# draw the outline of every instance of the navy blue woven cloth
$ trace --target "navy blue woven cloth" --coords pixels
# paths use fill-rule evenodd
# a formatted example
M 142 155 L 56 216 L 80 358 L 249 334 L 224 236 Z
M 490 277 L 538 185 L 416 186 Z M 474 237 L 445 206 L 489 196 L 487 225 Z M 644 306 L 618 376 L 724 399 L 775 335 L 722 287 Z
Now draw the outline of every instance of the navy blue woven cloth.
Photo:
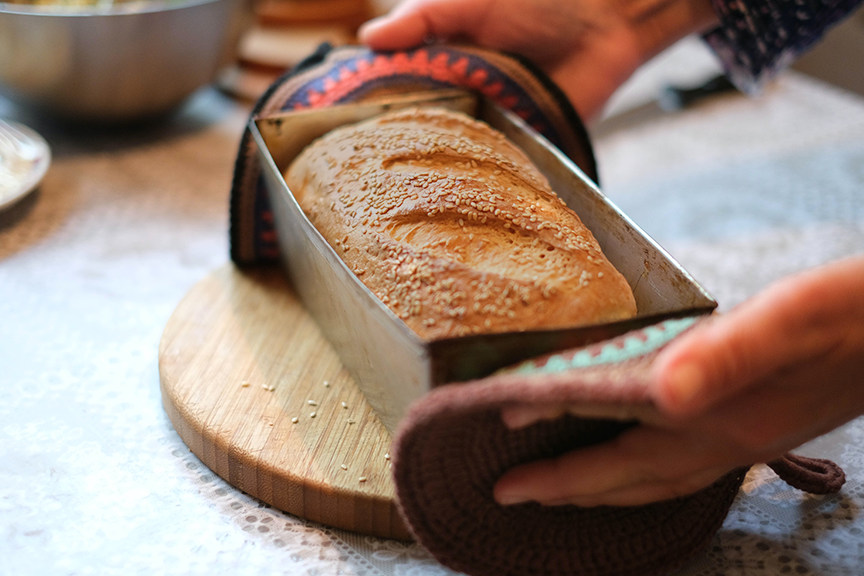
M 752 93 L 779 71 L 788 66 L 809 49 L 833 26 L 842 20 L 861 4 L 863 0 L 711 0 L 722 24 L 708 33 L 703 37 L 719 57 L 730 80 L 742 91 Z

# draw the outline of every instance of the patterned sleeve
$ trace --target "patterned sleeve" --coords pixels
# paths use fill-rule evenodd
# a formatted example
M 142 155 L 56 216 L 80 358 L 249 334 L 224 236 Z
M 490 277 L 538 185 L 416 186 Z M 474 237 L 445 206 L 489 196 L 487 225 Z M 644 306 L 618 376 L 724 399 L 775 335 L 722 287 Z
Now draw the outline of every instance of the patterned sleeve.
M 752 93 L 765 81 L 790 64 L 814 44 L 832 26 L 849 15 L 863 0 L 711 0 L 720 19 L 720 26 L 704 35 L 705 39 L 719 57 L 730 79 L 741 90 Z

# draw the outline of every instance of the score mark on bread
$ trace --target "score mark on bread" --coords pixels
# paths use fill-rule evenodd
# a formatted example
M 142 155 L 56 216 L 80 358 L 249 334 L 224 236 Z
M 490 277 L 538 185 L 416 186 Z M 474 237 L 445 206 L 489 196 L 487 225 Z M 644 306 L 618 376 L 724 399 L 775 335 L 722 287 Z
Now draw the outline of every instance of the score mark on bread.
M 545 178 L 520 149 L 491 127 L 466 115 L 437 108 L 414 108 L 390 113 L 328 133 L 308 146 L 285 172 L 286 181 L 306 215 L 365 285 L 424 340 L 471 334 L 579 326 L 629 318 L 636 314 L 636 304 L 627 282 L 602 254 L 594 237 L 575 214 L 554 194 Z

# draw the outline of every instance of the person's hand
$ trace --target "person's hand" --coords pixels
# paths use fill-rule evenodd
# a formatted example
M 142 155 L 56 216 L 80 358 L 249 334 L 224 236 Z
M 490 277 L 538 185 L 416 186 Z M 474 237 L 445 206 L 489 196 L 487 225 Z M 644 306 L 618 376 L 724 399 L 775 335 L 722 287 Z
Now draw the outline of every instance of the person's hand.
M 466 42 L 494 49 L 518 53 L 535 62 L 563 89 L 583 119 L 590 121 L 599 114 L 609 97 L 639 66 L 671 44 L 689 34 L 705 30 L 716 24 L 717 18 L 709 0 L 406 0 L 387 15 L 366 23 L 359 31 L 360 40 L 377 50 L 407 49 L 430 39 Z
M 864 413 L 864 257 L 856 257 L 786 278 L 730 312 L 682 336 L 661 352 L 652 368 L 651 396 L 662 414 L 658 420 L 633 427 L 609 442 L 566 454 L 558 458 L 526 464 L 507 472 L 495 485 L 495 499 L 504 505 L 533 500 L 543 504 L 612 505 L 638 505 L 696 492 L 738 466 L 770 461 Z M 515 406 L 501 412 L 506 425 L 515 429 L 568 411 L 566 406 Z

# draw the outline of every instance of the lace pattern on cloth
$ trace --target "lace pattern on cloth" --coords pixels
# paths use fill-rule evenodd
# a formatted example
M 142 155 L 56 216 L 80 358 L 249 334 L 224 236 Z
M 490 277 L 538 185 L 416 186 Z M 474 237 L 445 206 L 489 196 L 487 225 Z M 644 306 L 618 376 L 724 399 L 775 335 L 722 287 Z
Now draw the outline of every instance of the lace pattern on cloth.
M 854 522 L 864 509 L 864 482 L 852 478 L 838 495 L 824 496 L 806 494 L 789 486 L 765 465 L 756 465 L 748 474 L 724 523 L 705 552 L 673 572 L 669 576 L 734 576 L 798 574 L 858 576 L 864 555 L 864 531 Z M 417 544 L 376 538 L 333 529 L 286 514 L 242 493 L 211 473 L 182 443 L 165 419 L 165 433 L 171 437 L 167 448 L 177 463 L 177 486 L 187 486 L 199 494 L 202 505 L 210 507 L 229 523 L 242 529 L 250 555 L 261 555 L 261 561 L 250 556 L 248 565 L 239 573 L 278 574 L 321 576 L 453 576 L 457 573 L 442 566 Z M 864 418 L 834 433 L 834 445 L 846 444 L 841 454 L 830 453 L 830 457 L 842 460 L 851 478 L 864 477 Z M 198 526 L 218 541 L 225 543 L 227 554 L 239 543 L 220 535 L 226 528 Z M 280 558 L 280 566 L 265 565 L 274 558 Z
M 724 523 L 705 552 L 673 572 L 669 576 L 736 576 L 794 574 L 858 576 L 864 555 L 864 532 L 854 521 L 864 508 L 864 481 L 850 480 L 839 495 L 819 496 L 804 493 L 789 486 L 765 465 L 756 465 L 748 474 Z M 179 482 L 194 486 L 203 499 L 228 521 L 240 527 L 246 535 L 246 545 L 258 550 L 264 560 L 278 554 L 280 566 L 268 566 L 250 557 L 247 569 L 258 568 L 261 574 L 376 576 L 453 576 L 457 573 L 442 566 L 417 544 L 376 538 L 333 529 L 280 512 L 238 491 L 211 473 L 175 436 L 176 447 L 171 450 L 181 471 Z M 847 442 L 841 458 L 851 477 L 864 477 L 864 418 L 832 434 L 840 438 L 833 443 Z

